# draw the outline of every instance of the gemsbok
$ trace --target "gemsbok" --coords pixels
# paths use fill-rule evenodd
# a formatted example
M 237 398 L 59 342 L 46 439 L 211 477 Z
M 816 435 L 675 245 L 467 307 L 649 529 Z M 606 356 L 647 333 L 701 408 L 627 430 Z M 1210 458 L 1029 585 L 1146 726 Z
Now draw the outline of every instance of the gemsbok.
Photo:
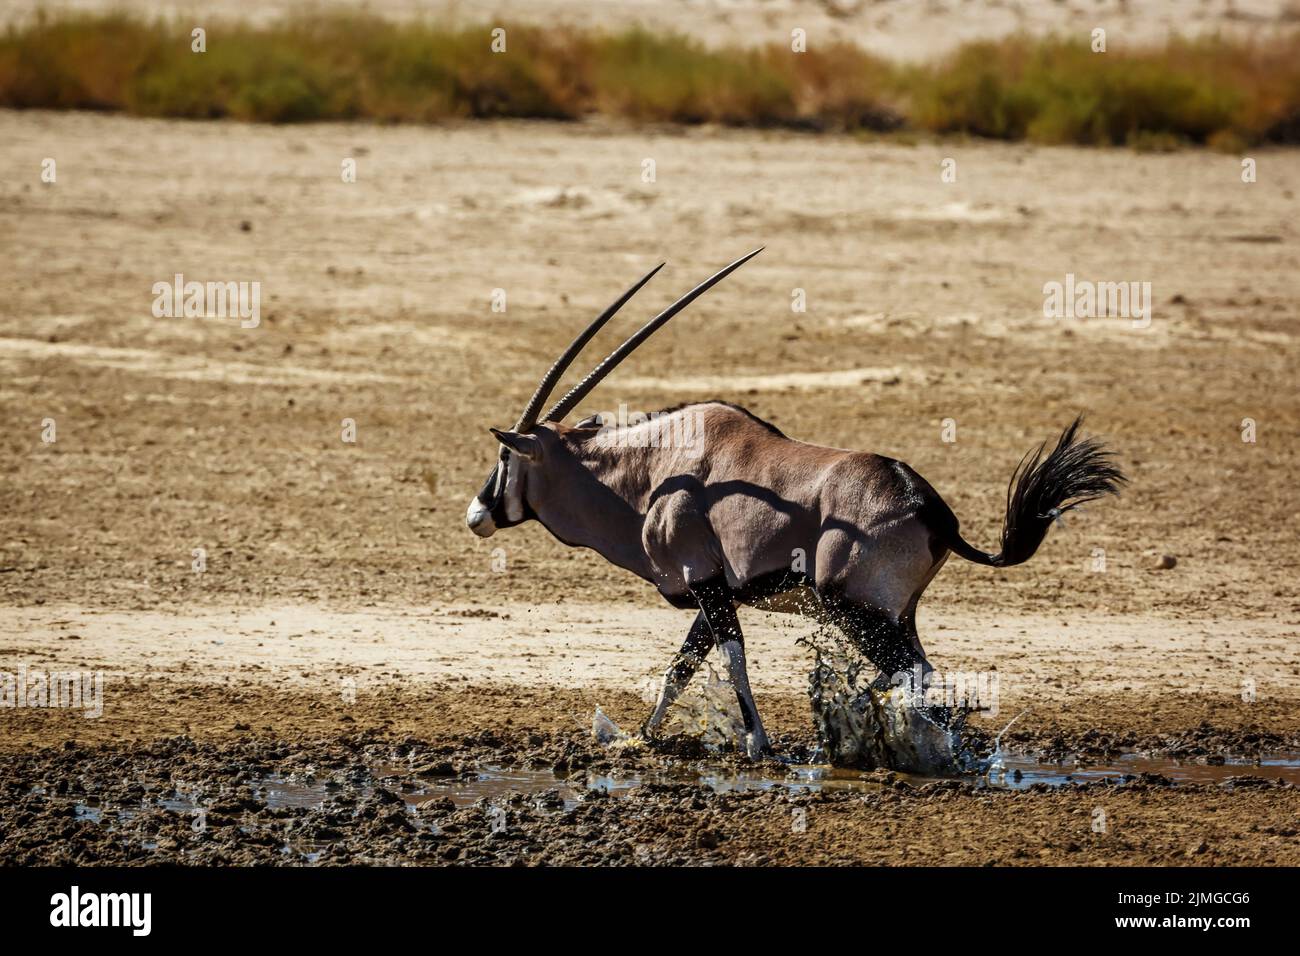
M 543 414 L 539 412 L 561 377 L 589 340 L 663 265 L 651 270 L 591 323 L 548 370 L 512 430 L 489 429 L 499 443 L 498 462 L 466 513 L 467 526 L 480 538 L 534 518 L 567 546 L 589 548 L 654 585 L 672 606 L 699 610 L 671 665 L 643 733 L 651 739 L 711 647 L 716 646 L 739 701 L 750 757 L 768 752 L 768 740 L 749 686 L 737 605 L 804 614 L 838 628 L 881 673 L 875 686 L 885 687 L 900 674 L 927 674 L 931 669 L 916 633 L 915 612 L 922 593 L 952 552 L 977 564 L 1008 568 L 1033 556 L 1056 518 L 1087 501 L 1118 492 L 1124 477 L 1097 440 L 1079 437 L 1080 418 L 1066 428 L 1045 458 L 1043 444 L 1025 456 L 1011 475 L 999 552 L 985 553 L 961 538 L 958 520 L 940 495 L 907 464 L 877 455 L 805 444 L 736 405 L 717 400 L 685 405 L 636 424 L 617 427 L 593 417 L 568 427 L 562 420 L 602 379 L 668 320 L 762 249 L 729 264 L 642 327 Z M 690 441 L 657 440 L 689 434 Z

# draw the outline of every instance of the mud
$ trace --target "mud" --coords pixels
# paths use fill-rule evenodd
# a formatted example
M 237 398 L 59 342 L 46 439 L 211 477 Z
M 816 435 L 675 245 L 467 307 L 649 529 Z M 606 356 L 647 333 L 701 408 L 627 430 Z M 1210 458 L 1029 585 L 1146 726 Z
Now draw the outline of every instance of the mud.
M 51 711 L 46 734 L 61 746 L 11 750 L 0 755 L 0 863 L 310 865 L 355 863 L 562 864 L 1135 863 L 1300 864 L 1299 732 L 1286 736 L 1206 725 L 1183 734 L 1138 738 L 1150 749 L 1089 759 L 1122 738 L 1096 734 L 1022 734 L 996 774 L 937 780 L 885 771 L 857 772 L 823 767 L 805 700 L 783 699 L 771 711 L 776 758 L 759 763 L 682 736 L 656 747 L 624 748 L 596 742 L 589 729 L 562 729 L 589 700 L 555 693 L 529 700 L 486 687 L 405 694 L 346 708 L 311 695 L 241 695 L 202 686 L 143 687 L 130 711 L 140 718 L 146 693 L 176 711 L 211 717 L 188 734 L 151 739 L 152 722 L 136 725 L 146 738 L 86 739 L 107 725 Z M 615 714 L 636 714 L 639 700 L 605 697 Z M 387 712 L 426 729 L 419 736 L 405 733 Z M 496 723 L 496 729 L 464 733 L 453 728 Z
M 579 737 L 548 734 L 501 740 L 485 735 L 442 745 L 358 735 L 335 741 L 270 741 L 213 747 L 184 736 L 121 749 L 68 746 L 7 759 L 0 774 L 0 864 L 176 863 L 197 865 L 466 864 L 711 864 L 925 862 L 1043 863 L 1164 862 L 1297 864 L 1300 793 L 1295 784 L 1267 778 L 1267 768 L 1243 768 L 1217 784 L 1176 784 L 1163 775 L 1142 772 L 1001 790 L 972 781 L 923 781 L 886 773 L 826 782 L 775 763 L 761 769 L 713 754 L 706 770 L 682 770 L 682 756 L 619 755 Z M 1183 814 L 1213 814 L 1209 828 L 1190 836 Z M 1093 830 L 1098 808 L 1108 821 L 1104 832 Z M 517 769 L 492 770 L 506 760 Z M 915 839 L 919 826 L 933 836 Z

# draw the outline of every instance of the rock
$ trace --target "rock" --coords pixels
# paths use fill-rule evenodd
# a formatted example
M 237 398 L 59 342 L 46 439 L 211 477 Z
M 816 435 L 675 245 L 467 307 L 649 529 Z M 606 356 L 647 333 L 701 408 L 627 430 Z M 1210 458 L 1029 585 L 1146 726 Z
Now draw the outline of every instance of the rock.
M 1155 567 L 1156 570 L 1164 570 L 1173 569 L 1177 564 L 1177 559 L 1174 555 L 1168 554 L 1163 554 L 1156 560 Z
M 414 772 L 418 775 L 437 777 L 450 777 L 457 776 L 460 771 L 451 761 L 445 760 L 431 762 L 415 768 Z

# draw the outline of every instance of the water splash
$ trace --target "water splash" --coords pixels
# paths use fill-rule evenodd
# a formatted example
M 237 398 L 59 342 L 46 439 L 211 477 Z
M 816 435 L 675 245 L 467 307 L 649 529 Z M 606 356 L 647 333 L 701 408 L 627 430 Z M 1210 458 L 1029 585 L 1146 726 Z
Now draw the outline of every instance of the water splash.
M 613 748 L 622 749 L 635 749 L 645 745 L 644 739 L 637 734 L 629 734 L 624 731 L 597 706 L 593 717 L 592 736 L 597 742 Z
M 669 709 L 662 724 L 662 731 L 667 736 L 681 735 L 695 739 L 708 749 L 745 748 L 746 732 L 734 685 L 719 675 L 706 661 L 701 673 L 697 674 Z
M 1003 737 L 1013 724 L 1028 712 L 1030 708 L 1026 708 L 1010 720 L 995 737 L 993 749 L 989 757 L 977 763 L 975 771 L 981 775 L 988 777 L 991 782 L 1005 777 L 1007 771 L 1006 764 L 1007 755 L 1003 752 L 1001 742 Z
M 910 689 L 899 687 L 879 689 L 859 684 L 864 672 L 874 674 L 874 668 L 851 652 L 827 649 L 809 641 L 817 656 L 808 682 L 814 721 L 825 757 L 832 765 L 870 769 L 887 769 L 931 776 L 957 775 L 975 769 L 975 759 L 961 746 L 959 718 L 946 727 L 930 717 Z
M 683 737 L 697 741 L 707 750 L 745 749 L 747 734 L 734 685 L 720 675 L 708 662 L 704 662 L 700 670 L 669 708 L 656 734 L 660 738 Z M 593 720 L 592 735 L 597 742 L 610 746 L 639 746 L 645 742 L 641 736 L 626 733 L 597 706 Z M 643 689 L 643 699 L 652 704 L 657 696 L 658 682 L 655 677 L 647 676 Z

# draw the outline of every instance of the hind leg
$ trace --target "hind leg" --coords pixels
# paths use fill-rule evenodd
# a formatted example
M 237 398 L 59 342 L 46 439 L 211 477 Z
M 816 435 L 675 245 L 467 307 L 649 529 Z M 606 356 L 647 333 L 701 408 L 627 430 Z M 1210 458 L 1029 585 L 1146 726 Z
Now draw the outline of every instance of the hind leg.
M 881 671 L 873 686 L 880 688 L 902 683 L 915 690 L 931 669 L 915 631 L 915 609 L 922 594 L 947 557 L 923 521 L 913 514 L 867 526 L 854 535 L 841 531 L 827 531 L 818 543 L 816 588 L 826 616 Z
M 919 675 L 923 692 L 928 691 L 944 691 L 939 700 L 948 700 L 945 688 L 936 688 L 932 683 L 934 669 L 929 662 L 921 645 L 915 622 L 915 602 L 913 602 L 900 620 L 900 625 L 913 648 L 920 657 L 920 668 Z M 946 727 L 953 726 L 957 713 L 945 703 L 932 703 L 922 707 L 926 714 L 932 721 Z
M 905 686 L 915 691 L 919 689 L 917 683 L 932 669 L 925 657 L 916 638 L 913 620 L 910 616 L 897 618 L 875 607 L 835 597 L 823 598 L 826 619 L 837 627 L 848 639 L 880 672 L 872 685 L 876 690 L 894 686 Z
M 824 532 L 818 542 L 816 589 L 826 615 L 881 672 L 886 680 L 924 664 L 925 658 L 911 624 L 918 599 L 943 562 L 934 552 L 931 532 L 914 513 L 884 518 L 852 532 L 839 528 Z
M 870 686 L 877 691 L 895 687 L 904 688 L 920 711 L 933 722 L 944 727 L 952 727 L 955 715 L 951 707 L 940 704 L 926 704 L 926 692 L 930 688 L 933 669 L 922 648 L 915 627 L 914 605 L 895 621 L 890 615 L 873 607 L 839 602 L 828 609 L 827 618 L 839 628 L 853 644 L 880 672 Z

